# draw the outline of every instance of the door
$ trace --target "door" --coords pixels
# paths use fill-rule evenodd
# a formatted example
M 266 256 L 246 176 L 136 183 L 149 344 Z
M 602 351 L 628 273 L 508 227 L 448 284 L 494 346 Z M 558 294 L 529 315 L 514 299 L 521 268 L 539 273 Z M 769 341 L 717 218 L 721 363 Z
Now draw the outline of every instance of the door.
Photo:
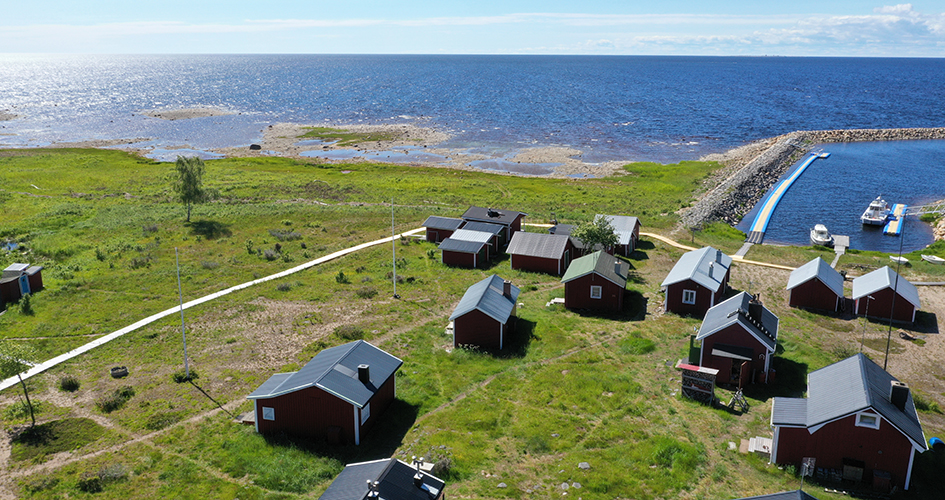
M 20 285 L 21 295 L 31 294 L 29 283 L 28 276 L 24 274 L 19 277 L 19 281 Z

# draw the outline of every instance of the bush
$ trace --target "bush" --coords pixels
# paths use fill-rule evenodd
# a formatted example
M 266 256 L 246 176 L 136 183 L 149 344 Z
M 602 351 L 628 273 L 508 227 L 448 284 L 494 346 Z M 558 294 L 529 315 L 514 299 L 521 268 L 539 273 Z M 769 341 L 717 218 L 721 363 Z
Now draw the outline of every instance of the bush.
M 302 235 L 295 231 L 284 230 L 278 229 L 270 229 L 269 234 L 275 238 L 280 241 L 292 241 L 302 239 Z
M 124 465 L 120 464 L 103 467 L 96 472 L 86 472 L 81 475 L 77 484 L 77 488 L 81 491 L 89 493 L 97 493 L 102 491 L 107 484 L 117 482 L 128 478 L 128 472 Z
M 24 315 L 33 315 L 34 313 L 31 302 L 31 294 L 26 294 L 21 297 L 19 304 L 20 313 Z
M 345 275 L 343 271 L 339 271 L 335 278 L 337 284 L 346 284 L 350 283 L 350 282 L 349 278 Z
M 342 325 L 334 328 L 334 334 L 339 337 L 345 340 L 358 340 L 363 338 L 364 334 L 363 329 L 357 326 L 353 325 Z
M 59 386 L 61 390 L 69 392 L 74 392 L 78 390 L 80 386 L 80 381 L 74 376 L 70 375 L 66 375 L 59 379 Z
M 202 260 L 201 265 L 204 269 L 211 270 L 215 269 L 219 267 L 219 263 L 214 262 L 210 261 L 203 261 Z
M 361 298 L 366 299 L 373 298 L 378 293 L 376 289 L 372 287 L 362 287 L 356 291 L 356 295 Z
M 133 387 L 129 386 L 125 386 L 115 390 L 97 401 L 96 406 L 99 410 L 105 413 L 110 413 L 123 407 L 126 402 L 132 398 L 135 394 Z
M 282 283 L 277 286 L 277 290 L 281 292 L 286 292 L 290 291 L 292 287 L 290 284 L 286 283 Z
M 173 374 L 172 378 L 175 383 L 182 383 L 191 381 L 196 380 L 199 376 L 195 370 L 191 368 L 189 371 L 189 378 L 186 370 L 179 370 Z
M 77 483 L 77 488 L 81 491 L 88 493 L 97 493 L 103 491 L 103 486 L 101 478 L 97 474 L 89 472 L 85 472 L 80 477 Z
M 937 402 L 931 400 L 925 395 L 914 390 L 912 393 L 914 404 L 917 410 L 932 413 L 942 413 L 941 409 Z
M 279 256 L 278 252 L 274 250 L 270 249 L 266 249 L 264 252 L 264 258 L 268 261 L 272 261 L 276 260 Z

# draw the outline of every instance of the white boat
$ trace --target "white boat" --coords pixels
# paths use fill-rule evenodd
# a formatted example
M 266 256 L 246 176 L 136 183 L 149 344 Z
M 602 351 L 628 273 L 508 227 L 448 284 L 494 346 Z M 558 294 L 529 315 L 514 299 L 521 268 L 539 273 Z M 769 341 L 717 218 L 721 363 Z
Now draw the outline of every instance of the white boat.
M 812 244 L 832 247 L 834 244 L 834 239 L 827 229 L 825 225 L 821 224 L 816 224 L 810 231 L 810 239 Z
M 890 256 L 890 259 L 895 262 L 902 264 L 908 264 L 909 260 L 907 258 L 898 256 Z
M 861 223 L 868 225 L 883 225 L 886 223 L 890 213 L 890 207 L 880 195 L 874 200 L 870 204 L 861 216 Z
M 938 265 L 945 264 L 945 259 L 934 255 L 926 255 L 924 254 L 920 257 L 927 262 Z

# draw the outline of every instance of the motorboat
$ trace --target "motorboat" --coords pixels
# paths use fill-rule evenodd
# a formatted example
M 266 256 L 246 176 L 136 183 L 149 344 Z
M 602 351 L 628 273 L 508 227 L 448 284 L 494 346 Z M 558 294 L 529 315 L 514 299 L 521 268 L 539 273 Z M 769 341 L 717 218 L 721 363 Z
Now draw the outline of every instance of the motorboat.
M 827 229 L 825 225 L 821 224 L 816 224 L 810 231 L 810 239 L 812 244 L 831 247 L 834 245 L 834 239 Z
M 907 258 L 899 256 L 890 256 L 891 260 L 900 264 L 907 264 L 910 262 Z
M 886 223 L 890 213 L 890 208 L 886 201 L 882 199 L 881 195 L 870 203 L 868 207 L 861 216 L 861 222 L 866 225 L 883 225 Z
M 927 262 L 934 264 L 940 265 L 945 264 L 945 259 L 934 255 L 929 255 L 921 254 L 921 258 Z

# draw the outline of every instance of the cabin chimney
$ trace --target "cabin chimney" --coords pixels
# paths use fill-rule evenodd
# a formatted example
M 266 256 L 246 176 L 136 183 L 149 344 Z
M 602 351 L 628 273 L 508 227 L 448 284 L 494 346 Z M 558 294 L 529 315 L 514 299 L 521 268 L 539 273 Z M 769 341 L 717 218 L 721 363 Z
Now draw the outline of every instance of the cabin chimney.
M 909 395 L 909 387 L 905 383 L 893 380 L 891 381 L 890 394 L 890 400 L 894 406 L 895 406 L 901 411 L 905 411 L 905 410 Z
M 368 488 L 368 492 L 367 499 L 379 499 L 379 493 L 378 489 L 379 483 L 376 481 L 372 481 L 368 478 L 367 483 Z
M 507 280 L 506 279 L 503 283 L 503 295 L 508 298 L 512 298 L 511 285 L 512 287 L 511 281 Z
M 763 316 L 762 312 L 763 310 L 763 306 L 759 298 L 759 295 L 753 295 L 749 302 L 749 309 L 748 311 L 750 319 L 756 322 L 761 323 Z
M 358 380 L 364 384 L 368 384 L 370 381 L 370 372 L 368 364 L 358 364 Z
M 614 265 L 614 270 L 615 274 L 620 275 L 620 262 L 619 260 L 615 260 Z
M 413 477 L 413 482 L 415 487 L 420 488 L 423 486 L 423 476 L 421 470 L 421 465 L 424 461 L 424 458 L 422 457 L 418 460 L 414 455 L 413 459 L 413 463 L 416 469 L 416 473 Z

